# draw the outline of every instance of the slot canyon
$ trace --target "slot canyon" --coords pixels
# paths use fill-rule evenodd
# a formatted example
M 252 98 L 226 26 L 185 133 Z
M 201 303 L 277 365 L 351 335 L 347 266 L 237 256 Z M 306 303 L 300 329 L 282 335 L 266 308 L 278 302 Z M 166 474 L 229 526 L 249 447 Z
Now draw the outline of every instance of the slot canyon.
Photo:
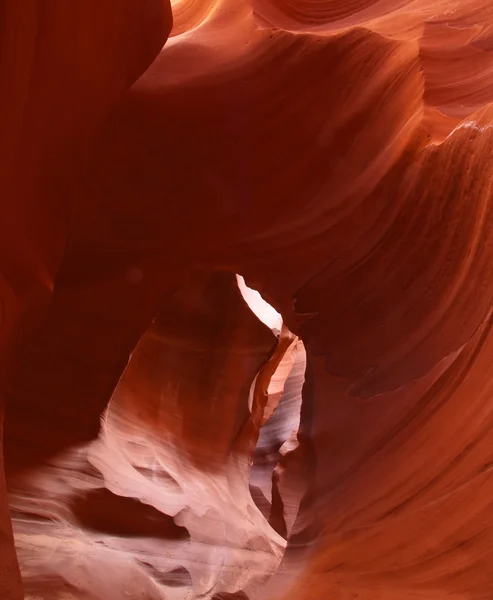
M 490 600 L 493 595 L 493 5 L 492 0 L 170 0 L 2 0 L 0 14 L 0 600 Z

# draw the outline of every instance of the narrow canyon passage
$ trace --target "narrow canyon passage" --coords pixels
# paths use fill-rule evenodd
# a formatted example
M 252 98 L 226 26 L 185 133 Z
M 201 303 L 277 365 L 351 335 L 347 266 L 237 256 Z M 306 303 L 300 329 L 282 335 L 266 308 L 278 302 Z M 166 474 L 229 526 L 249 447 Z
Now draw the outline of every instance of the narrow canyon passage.
M 488 0 L 70 0 L 5 0 L 0 8 L 0 360 L 0 600 L 320 600 L 488 600 L 493 594 L 493 395 L 493 160 L 493 4 Z
M 227 273 L 197 273 L 162 306 L 160 312 L 137 346 L 103 416 L 101 432 L 96 441 L 67 447 L 36 466 L 18 468 L 15 462 L 15 431 L 20 430 L 23 415 L 8 414 L 5 435 L 14 448 L 7 464 L 10 508 L 26 598 L 121 598 L 127 596 L 161 599 L 191 597 L 216 598 L 217 594 L 256 593 L 277 568 L 286 546 L 287 528 L 292 529 L 300 504 L 304 475 L 296 449 L 305 361 L 301 342 L 282 325 L 282 318 L 258 296 L 252 304 L 252 293 L 239 278 Z M 254 504 L 251 489 L 262 493 L 262 500 Z M 275 324 L 262 317 L 266 310 L 274 315 Z

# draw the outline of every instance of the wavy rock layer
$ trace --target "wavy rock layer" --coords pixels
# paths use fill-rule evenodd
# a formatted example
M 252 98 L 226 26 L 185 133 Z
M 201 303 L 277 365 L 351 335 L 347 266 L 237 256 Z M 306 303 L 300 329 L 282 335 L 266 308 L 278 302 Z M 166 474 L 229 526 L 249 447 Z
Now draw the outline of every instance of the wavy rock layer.
M 2 191 L 0 304 L 1 310 L 0 356 L 1 424 L 5 405 L 11 396 L 10 373 L 22 343 L 43 317 L 53 291 L 54 281 L 63 253 L 77 186 L 87 160 L 89 141 L 104 117 L 123 91 L 149 66 L 164 43 L 171 27 L 170 7 L 159 0 L 123 0 L 116 9 L 111 2 L 77 1 L 68 4 L 62 0 L 54 0 L 48 3 L 37 0 L 26 5 L 8 1 L 0 9 L 0 183 Z M 6 500 L 2 452 L 0 471 L 0 597 L 22 598 L 21 584 L 14 554 Z
M 33 599 L 200 598 L 381 600 L 435 598 L 482 600 L 493 595 L 490 419 L 493 283 L 492 273 L 493 9 L 487 0 L 197 0 L 100 2 L 33 2 L 27 8 L 9 0 L 0 10 L 1 153 L 0 176 L 4 201 L 1 235 L 0 417 L 6 408 L 0 488 L 0 596 L 9 600 Z

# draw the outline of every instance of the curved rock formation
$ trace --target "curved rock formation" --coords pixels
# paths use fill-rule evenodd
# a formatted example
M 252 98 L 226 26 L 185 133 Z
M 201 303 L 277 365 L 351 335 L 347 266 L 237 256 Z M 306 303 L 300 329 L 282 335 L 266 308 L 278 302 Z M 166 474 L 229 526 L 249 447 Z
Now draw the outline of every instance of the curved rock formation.
M 493 7 L 485 0 L 175 0 L 33 1 L 27 6 L 8 0 L 0 10 L 1 153 L 0 180 L 2 187 L 0 382 L 3 447 L 0 475 L 0 596 L 6 600 L 235 599 L 485 600 L 493 594 L 490 420 L 493 284 L 493 198 L 491 156 L 493 145 Z

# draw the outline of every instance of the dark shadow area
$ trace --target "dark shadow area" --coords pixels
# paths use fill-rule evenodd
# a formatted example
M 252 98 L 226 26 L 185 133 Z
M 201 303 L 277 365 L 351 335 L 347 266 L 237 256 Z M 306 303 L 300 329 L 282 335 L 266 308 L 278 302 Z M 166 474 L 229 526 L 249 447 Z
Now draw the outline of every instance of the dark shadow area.
M 176 524 L 173 518 L 160 512 L 150 505 L 145 504 L 134 498 L 129 498 L 116 495 L 105 488 L 101 488 L 90 492 L 73 500 L 71 504 L 71 508 L 78 524 L 86 529 L 112 535 L 124 537 L 147 537 L 171 540 L 182 540 L 189 539 L 188 530 Z
M 258 486 L 253 485 L 249 484 L 249 490 L 253 500 L 265 518 L 268 519 L 270 514 L 271 508 L 271 503 L 267 500 L 262 491 Z
M 239 592 L 229 593 L 225 592 L 216 594 L 213 596 L 212 600 L 249 600 L 247 595 L 242 591 L 237 591 Z

